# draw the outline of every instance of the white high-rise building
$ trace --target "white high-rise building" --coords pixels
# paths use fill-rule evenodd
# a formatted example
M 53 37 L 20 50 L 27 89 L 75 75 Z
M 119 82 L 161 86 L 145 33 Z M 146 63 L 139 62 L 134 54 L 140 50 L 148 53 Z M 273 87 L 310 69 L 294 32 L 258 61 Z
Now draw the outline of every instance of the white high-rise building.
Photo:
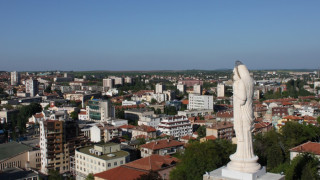
M 125 83 L 132 84 L 132 78 L 130 77 L 125 77 Z
M 220 83 L 217 85 L 217 97 L 224 97 L 225 95 L 225 85 Z
M 190 94 L 189 95 L 189 100 L 188 109 L 192 110 L 193 109 L 200 109 L 198 110 L 205 109 L 209 109 L 213 110 L 213 96 L 209 95 Z
M 11 73 L 11 85 L 16 86 L 14 85 L 19 85 L 20 81 L 20 73 L 16 71 L 12 72 Z
M 115 80 L 110 78 L 106 78 L 108 79 L 103 79 L 103 88 L 109 88 L 109 89 L 113 88 L 115 84 Z
M 185 89 L 186 86 L 184 84 L 180 83 L 178 84 L 177 85 L 177 89 L 178 89 L 180 93 L 184 93 L 186 88 Z
M 197 84 L 196 83 L 193 87 L 193 93 L 196 94 L 200 94 L 201 96 L 202 92 L 202 86 Z
M 30 80 L 26 80 L 26 93 L 29 93 L 31 98 L 32 97 L 33 97 L 37 95 L 38 93 L 38 81 L 34 79 L 28 79 Z
M 124 79 L 121 77 L 116 77 L 114 78 L 115 84 L 116 85 L 123 85 L 124 83 Z
M 157 85 L 156 83 L 155 89 L 155 93 L 163 93 L 164 87 L 164 85 L 160 83 L 158 83 Z

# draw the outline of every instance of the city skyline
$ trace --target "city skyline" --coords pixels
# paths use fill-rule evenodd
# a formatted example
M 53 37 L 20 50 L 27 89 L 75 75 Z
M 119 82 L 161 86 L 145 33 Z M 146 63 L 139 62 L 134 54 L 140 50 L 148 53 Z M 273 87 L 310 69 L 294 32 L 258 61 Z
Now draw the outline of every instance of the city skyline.
M 205 1 L 197 2 L 183 1 L 127 1 L 123 2 L 115 1 L 101 1 L 94 3 L 82 1 L 56 1 L 52 2 L 36 1 L 0 1 L 0 20 L 2 24 L 0 31 L 0 61 L 2 65 L 0 70 L 11 71 L 49 71 L 53 70 L 72 71 L 81 71 L 104 70 L 114 71 L 155 70 L 182 70 L 195 69 L 204 70 L 231 69 L 238 58 L 245 63 L 249 69 L 318 69 L 320 53 L 319 49 L 320 27 L 317 21 L 320 17 L 318 9 L 320 2 L 316 1 L 308 2 L 293 1 L 289 3 L 282 1 L 269 1 L 265 2 L 247 1 L 227 1 Z

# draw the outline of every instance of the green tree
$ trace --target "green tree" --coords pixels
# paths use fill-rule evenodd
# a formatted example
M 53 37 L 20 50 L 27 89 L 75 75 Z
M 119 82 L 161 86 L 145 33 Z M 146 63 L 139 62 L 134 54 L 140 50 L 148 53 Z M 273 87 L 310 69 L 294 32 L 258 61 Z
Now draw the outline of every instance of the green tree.
M 215 141 L 208 141 L 203 143 L 195 142 L 191 143 L 186 149 L 183 155 L 182 155 L 180 163 L 176 167 L 175 169 L 171 171 L 170 175 L 170 179 L 181 180 L 198 180 L 202 179 L 205 172 L 211 171 L 220 167 L 228 163 L 229 161 L 229 156 L 235 152 L 235 145 L 231 144 L 231 142 L 226 140 L 219 139 Z
M 200 126 L 197 130 L 199 137 L 200 138 L 202 138 L 206 136 L 206 126 Z
M 76 111 L 74 111 L 70 113 L 70 117 L 74 120 L 77 120 L 78 118 L 78 114 L 80 114 Z
M 151 104 L 156 104 L 157 102 L 157 100 L 153 98 L 151 100 Z
M 94 175 L 91 173 L 89 173 L 85 180 L 94 180 Z
M 149 171 L 149 173 L 141 175 L 140 177 L 135 180 L 162 180 L 162 179 L 158 172 L 154 171 Z
M 62 180 L 63 179 L 61 175 L 60 176 L 59 171 L 53 170 L 49 170 L 49 174 L 48 172 L 49 177 L 48 180 Z
M 314 156 L 314 155 L 306 153 L 299 155 L 292 160 L 290 165 L 287 170 L 286 175 L 286 179 L 291 180 L 295 180 L 299 179 L 304 180 L 316 180 L 320 178 L 317 169 L 320 164 L 319 161 L 319 159 Z

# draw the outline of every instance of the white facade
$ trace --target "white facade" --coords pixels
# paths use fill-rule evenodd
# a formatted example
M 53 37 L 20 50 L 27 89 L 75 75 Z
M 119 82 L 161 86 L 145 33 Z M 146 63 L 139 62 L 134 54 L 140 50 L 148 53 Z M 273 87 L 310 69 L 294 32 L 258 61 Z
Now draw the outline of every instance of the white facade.
M 100 128 L 96 126 L 92 126 L 90 129 L 90 141 L 93 142 L 100 142 L 102 140 L 101 135 L 101 130 Z
M 158 83 L 157 85 L 156 83 L 155 89 L 155 93 L 163 93 L 164 88 L 162 84 Z
M 131 84 L 132 82 L 132 78 L 130 77 L 125 77 L 125 81 L 124 79 L 125 83 Z
M 156 102 L 160 102 L 158 103 L 163 102 L 168 100 L 168 95 L 167 94 L 159 93 L 155 93 L 157 94 L 152 94 L 152 98 L 150 99 L 154 99 L 158 101 Z
M 137 102 L 135 101 L 131 101 L 126 100 L 122 101 L 122 106 L 126 106 L 137 105 Z
M 311 107 L 304 106 L 298 110 L 302 117 L 303 116 L 314 116 L 314 109 L 315 108 Z
M 112 120 L 108 120 L 108 123 L 112 124 L 113 126 L 118 127 L 124 125 L 128 125 L 128 120 L 122 119 L 110 119 Z
M 192 110 L 178 111 L 178 116 L 194 117 L 202 115 L 201 116 L 211 115 L 214 111 L 212 108 L 212 110 L 206 109 L 208 110 L 203 109 L 205 110 Z
M 192 126 L 189 120 L 184 116 L 176 116 L 172 117 L 166 117 L 162 119 L 158 126 L 158 130 L 167 135 L 177 137 L 181 137 L 192 134 Z
M 138 121 L 138 125 L 141 126 L 141 125 L 150 126 L 156 128 L 157 128 L 160 122 L 160 119 L 162 118 L 158 117 L 148 116 L 144 116 Z
M 196 83 L 193 87 L 193 93 L 196 94 L 200 94 L 201 96 L 202 92 L 202 86 L 197 84 Z
M 217 85 L 217 97 L 224 97 L 225 95 L 225 85 L 220 83 Z
M 116 77 L 114 78 L 115 82 L 115 85 L 123 85 L 124 83 L 124 79 L 121 77 Z
M 19 72 L 15 71 L 13 72 L 11 72 L 11 85 L 13 85 L 14 86 L 19 84 L 20 82 L 20 76 Z
M 76 179 L 79 180 L 83 180 L 87 177 L 89 173 L 93 173 L 93 174 L 102 172 L 119 166 L 124 164 L 129 161 L 129 153 L 120 149 L 120 144 L 110 143 L 108 143 L 104 145 L 97 145 L 81 148 L 76 150 L 75 153 L 75 165 Z
M 113 88 L 115 84 L 115 83 L 114 79 L 108 78 L 107 79 L 103 79 L 103 87 L 106 88 Z
M 190 94 L 189 95 L 189 100 L 188 109 L 209 109 L 213 110 L 213 96 L 207 95 Z
M 183 84 L 177 84 L 177 90 L 178 88 L 179 92 L 184 93 L 186 89 L 185 87 L 187 87 Z
M 38 81 L 33 79 L 28 79 L 30 80 L 26 80 L 26 93 L 29 93 L 31 98 L 32 97 L 33 97 L 37 95 L 38 93 Z
M 112 88 L 107 91 L 108 92 L 103 93 L 104 95 L 113 96 L 118 94 L 118 90 L 116 88 Z

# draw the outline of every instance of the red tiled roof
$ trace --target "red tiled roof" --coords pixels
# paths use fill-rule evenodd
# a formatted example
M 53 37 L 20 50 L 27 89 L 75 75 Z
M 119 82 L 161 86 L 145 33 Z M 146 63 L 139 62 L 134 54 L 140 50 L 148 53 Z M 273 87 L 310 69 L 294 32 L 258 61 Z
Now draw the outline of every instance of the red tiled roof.
M 136 160 L 121 166 L 99 173 L 93 175 L 97 177 L 108 180 L 133 180 L 138 178 L 142 175 L 147 173 L 151 170 L 157 171 L 163 169 L 164 165 L 166 167 L 168 166 L 175 165 L 178 160 L 177 158 L 169 156 L 151 155 L 151 156 Z
M 306 120 L 315 120 L 317 119 L 311 116 L 303 116 L 303 119 Z
M 296 120 L 302 120 L 303 118 L 296 116 L 288 115 L 290 116 L 283 117 L 283 119 L 287 119 Z
M 127 129 L 133 129 L 135 126 L 129 124 L 127 125 L 123 125 L 118 128 Z
M 134 129 L 141 131 L 148 132 L 155 132 L 156 130 L 154 127 L 143 125 L 139 126 L 135 126 Z
M 298 152 L 303 153 L 301 152 L 306 152 L 313 153 L 317 155 L 320 155 L 320 143 L 312 142 L 308 141 L 310 142 L 307 142 L 298 146 L 297 146 L 289 150 L 291 151 Z
M 213 140 L 217 139 L 215 136 L 212 135 L 204 137 L 208 140 Z
M 271 125 L 271 123 L 267 122 L 262 122 L 254 124 L 254 128 L 257 129 L 259 129 L 267 127 Z
M 126 166 L 138 169 L 145 170 L 152 170 L 156 171 L 162 169 L 164 164 L 169 166 L 174 164 L 179 161 L 178 160 L 177 158 L 169 156 L 153 155 L 151 155 L 151 156 L 136 160 L 132 162 L 126 164 L 123 166 Z
M 195 123 L 206 123 L 206 121 L 204 120 L 196 120 Z
M 83 111 L 79 112 L 79 115 L 86 115 L 87 114 L 86 111 Z
M 184 144 L 184 143 L 174 140 L 159 140 L 157 141 L 151 142 L 140 146 L 140 147 L 154 150 L 166 148 L 170 147 L 183 146 Z
M 189 104 L 189 100 L 182 100 L 181 103 L 184 104 Z
M 141 175 L 149 173 L 146 171 L 135 169 L 129 167 L 121 166 L 120 166 L 100 173 L 94 174 L 95 177 L 98 177 L 107 180 L 133 180 L 139 178 Z
M 187 135 L 180 138 L 186 140 L 195 139 L 193 140 L 197 139 L 189 135 Z

